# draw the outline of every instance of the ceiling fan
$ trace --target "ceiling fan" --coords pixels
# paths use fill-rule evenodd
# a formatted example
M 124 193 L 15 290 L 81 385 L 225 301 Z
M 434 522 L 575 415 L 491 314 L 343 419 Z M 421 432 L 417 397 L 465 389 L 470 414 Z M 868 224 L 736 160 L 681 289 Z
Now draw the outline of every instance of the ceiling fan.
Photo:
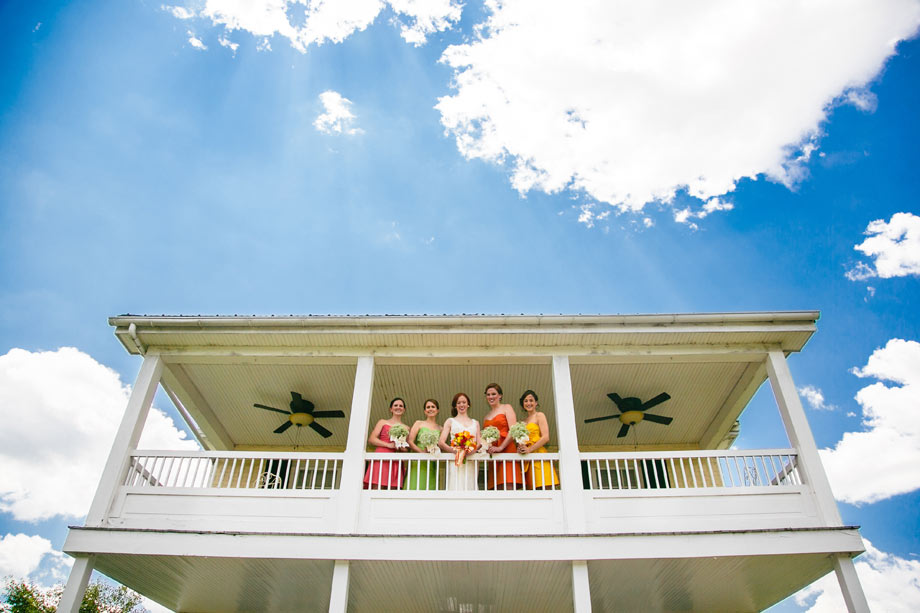
M 330 410 L 316 411 L 313 403 L 304 399 L 298 392 L 290 391 L 292 399 L 289 405 L 290 411 L 255 403 L 254 407 L 283 414 L 288 416 L 288 420 L 274 430 L 274 433 L 279 434 L 284 432 L 293 425 L 299 427 L 308 426 L 325 438 L 332 436 L 332 432 L 317 423 L 315 418 L 345 418 L 345 413 L 340 410 Z
M 606 394 L 616 405 L 621 413 L 600 417 L 585 419 L 585 423 L 590 423 L 617 418 L 623 423 L 616 437 L 620 438 L 626 436 L 630 427 L 635 425 L 644 420 L 668 426 L 674 418 L 645 413 L 646 410 L 664 402 L 671 398 L 669 394 L 662 393 L 643 403 L 638 397 L 623 398 L 615 393 Z

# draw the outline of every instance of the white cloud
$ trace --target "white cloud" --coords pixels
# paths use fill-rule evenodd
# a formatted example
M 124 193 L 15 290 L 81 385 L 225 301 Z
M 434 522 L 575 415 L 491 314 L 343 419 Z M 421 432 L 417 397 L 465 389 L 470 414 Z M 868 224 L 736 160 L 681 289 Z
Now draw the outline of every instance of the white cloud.
M 920 342 L 897 339 L 890 339 L 884 348 L 876 349 L 870 357 L 865 368 L 853 370 L 858 377 L 871 377 L 900 384 L 890 387 L 879 381 L 860 389 L 855 398 L 862 408 L 864 431 L 845 433 L 834 448 L 821 450 L 821 456 L 835 495 L 840 500 L 854 504 L 869 503 L 920 489 L 920 375 Z
M 679 189 L 704 201 L 730 193 L 741 178 L 764 176 L 791 185 L 803 177 L 829 107 L 849 101 L 864 106 L 865 97 L 856 94 L 877 75 L 898 41 L 913 35 L 920 20 L 920 6 L 915 0 L 827 0 L 803 3 L 790 0 L 735 1 L 727 0 L 694 3 L 574 1 L 561 6 L 549 0 L 486 0 L 491 14 L 472 42 L 448 47 L 441 59 L 454 69 L 455 92 L 438 100 L 443 124 L 464 156 L 509 164 L 512 186 L 523 193 L 533 190 L 555 193 L 568 188 L 624 210 L 641 210 L 650 200 L 669 202 Z
M 40 536 L 35 535 L 31 536 L 22 533 L 8 534 L 0 538 L 0 577 L 11 575 L 18 578 L 25 578 L 37 570 L 43 557 L 54 552 L 50 541 Z
M 836 406 L 826 403 L 826 401 L 822 391 L 817 387 L 810 385 L 806 385 L 798 388 L 798 392 L 806 401 L 811 408 L 817 410 L 832 410 L 836 409 Z
M 364 132 L 358 128 L 353 127 L 356 117 L 351 111 L 352 102 L 337 92 L 329 90 L 320 94 L 319 98 L 325 111 L 316 118 L 313 124 L 317 130 L 328 134 L 335 133 L 354 135 Z
M 195 15 L 194 11 L 192 11 L 184 7 L 180 6 L 161 5 L 161 9 L 169 12 L 175 17 L 182 20 L 187 20 L 193 18 Z
M 874 548 L 870 542 L 864 540 L 867 552 L 855 561 L 856 570 L 871 610 L 889 613 L 912 613 L 920 610 L 920 562 L 901 558 Z M 799 592 L 793 598 L 799 606 L 809 606 L 806 613 L 834 613 L 847 610 L 836 578 L 836 574 L 832 572 Z
M 354 0 L 347 2 L 323 0 L 265 0 L 261 2 L 246 0 L 208 0 L 200 15 L 210 18 L 213 24 L 229 31 L 244 30 L 258 37 L 270 37 L 276 34 L 288 39 L 293 48 L 304 53 L 310 45 L 320 45 L 326 42 L 340 43 L 353 33 L 362 31 L 372 24 L 387 5 L 393 10 L 396 22 L 400 25 L 402 37 L 408 42 L 417 45 L 423 44 L 430 34 L 448 29 L 460 19 L 462 3 L 458 0 Z M 303 13 L 303 20 L 292 20 L 292 13 Z M 292 10 L 303 7 L 300 11 Z
M 122 383 L 117 373 L 74 348 L 61 348 L 56 351 L 34 352 L 14 348 L 0 358 L 0 420 L 4 425 L 0 432 L 0 510 L 11 513 L 18 520 L 37 521 L 57 516 L 80 517 L 87 511 L 128 399 L 130 388 Z M 196 449 L 199 445 L 186 437 L 162 411 L 152 407 L 139 446 L 163 449 Z
M 694 230 L 698 228 L 697 224 L 691 221 L 692 218 L 702 219 L 717 211 L 728 211 L 733 210 L 734 206 L 732 203 L 724 201 L 717 197 L 713 197 L 704 203 L 702 207 L 695 211 L 690 207 L 686 207 L 682 209 L 676 209 L 674 212 L 674 218 L 675 222 L 688 224 Z
M 189 36 L 188 41 L 194 48 L 201 50 L 207 50 L 207 46 L 190 31 L 186 32 Z
M 887 223 L 881 219 L 870 222 L 865 232 L 868 238 L 853 248 L 875 259 L 873 267 L 860 261 L 845 275 L 849 280 L 858 281 L 874 277 L 888 278 L 912 275 L 916 276 L 920 275 L 920 217 L 908 212 L 895 213 Z
M 219 43 L 222 47 L 229 48 L 235 54 L 240 44 L 232 42 L 232 41 L 225 37 L 222 36 L 217 39 Z

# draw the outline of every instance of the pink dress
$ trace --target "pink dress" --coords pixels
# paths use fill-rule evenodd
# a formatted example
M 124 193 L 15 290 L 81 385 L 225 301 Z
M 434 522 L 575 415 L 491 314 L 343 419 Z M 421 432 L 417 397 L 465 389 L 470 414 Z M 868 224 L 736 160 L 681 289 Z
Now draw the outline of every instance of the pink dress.
M 402 485 L 403 475 L 401 460 L 389 460 L 370 461 L 363 480 L 364 489 L 400 489 Z M 389 436 L 390 424 L 385 424 L 378 435 L 381 440 L 393 442 Z M 386 447 L 375 447 L 374 453 L 395 453 L 395 451 Z

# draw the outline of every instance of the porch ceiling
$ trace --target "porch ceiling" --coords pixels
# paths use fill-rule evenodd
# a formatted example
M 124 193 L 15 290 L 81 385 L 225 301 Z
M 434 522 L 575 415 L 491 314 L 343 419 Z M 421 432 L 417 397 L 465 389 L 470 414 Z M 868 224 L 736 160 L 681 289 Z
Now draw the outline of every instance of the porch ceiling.
M 589 561 L 592 608 L 601 611 L 626 610 L 661 611 L 761 611 L 833 569 L 829 556 L 821 554 L 786 555 Z M 412 612 L 503 611 L 526 609 L 532 611 L 572 611 L 571 563 L 566 561 L 497 562 L 351 561 L 348 611 L 358 612 L 395 609 Z M 97 570 L 176 611 L 247 611 L 327 610 L 329 602 L 333 561 L 244 558 L 226 558 L 99 554 L 96 559 Z
M 579 444 L 585 450 L 599 450 L 614 445 L 678 448 L 716 447 L 766 376 L 759 363 L 744 361 L 694 362 L 572 363 L 571 371 Z M 168 363 L 163 382 L 173 391 L 207 435 L 206 448 L 280 448 L 344 450 L 356 368 L 354 363 L 327 363 L 301 360 L 298 364 L 286 363 Z M 517 399 L 528 388 L 536 391 L 551 428 L 550 448 L 556 446 L 556 415 L 551 364 L 548 359 L 515 363 L 501 360 L 449 362 L 431 359 L 421 363 L 392 363 L 382 359 L 375 368 L 370 426 L 388 415 L 388 402 L 396 395 L 407 401 L 407 424 L 424 417 L 421 409 L 426 398 L 435 398 L 441 404 L 440 422 L 450 416 L 451 397 L 460 390 L 471 395 L 473 416 L 481 421 L 488 409 L 483 394 L 485 386 L 494 380 L 504 387 L 504 400 L 512 404 L 522 418 Z M 648 412 L 674 418 L 668 427 L 646 421 L 633 428 L 625 439 L 616 437 L 621 424 L 616 418 L 585 425 L 584 419 L 619 413 L 607 394 L 612 392 L 645 400 L 665 391 L 672 397 Z M 324 418 L 317 421 L 334 434 L 326 440 L 310 428 L 289 427 L 282 435 L 272 432 L 287 419 L 283 415 L 253 407 L 254 402 L 286 410 L 294 390 L 313 402 L 318 410 L 338 409 L 345 412 L 346 418 Z

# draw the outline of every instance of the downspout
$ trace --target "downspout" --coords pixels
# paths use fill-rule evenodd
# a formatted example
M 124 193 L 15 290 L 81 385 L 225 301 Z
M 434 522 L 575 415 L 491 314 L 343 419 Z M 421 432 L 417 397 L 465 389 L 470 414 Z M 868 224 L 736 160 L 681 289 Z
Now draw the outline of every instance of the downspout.
M 146 350 L 143 346 L 137 334 L 136 329 L 136 324 L 132 322 L 128 328 L 128 332 L 130 336 L 134 342 L 139 352 L 142 356 L 146 354 Z

